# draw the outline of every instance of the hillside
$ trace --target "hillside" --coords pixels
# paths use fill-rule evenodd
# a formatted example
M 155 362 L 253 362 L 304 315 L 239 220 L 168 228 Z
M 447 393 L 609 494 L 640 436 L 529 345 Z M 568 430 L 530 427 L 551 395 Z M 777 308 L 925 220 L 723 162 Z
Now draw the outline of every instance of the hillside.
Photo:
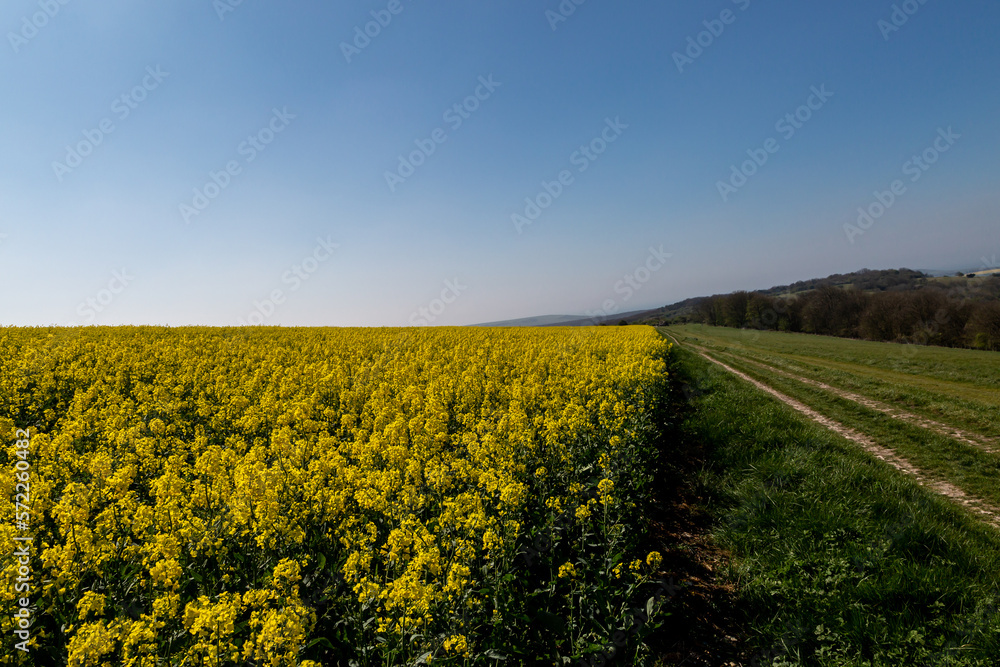
M 690 299 L 649 312 L 640 321 L 647 323 L 673 323 L 696 322 L 719 326 L 813 333 L 863 339 L 1000 350 L 1000 273 L 936 276 L 904 268 L 896 270 L 864 270 L 848 274 L 839 274 L 751 292 L 743 291 Z

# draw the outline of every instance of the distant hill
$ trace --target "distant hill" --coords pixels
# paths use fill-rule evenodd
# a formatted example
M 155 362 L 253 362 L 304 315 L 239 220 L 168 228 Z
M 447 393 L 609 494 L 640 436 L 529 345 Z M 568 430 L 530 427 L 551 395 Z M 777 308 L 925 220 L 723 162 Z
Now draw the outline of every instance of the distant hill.
M 874 270 L 864 269 L 860 271 L 847 274 L 835 274 L 827 277 L 801 281 L 788 285 L 773 287 L 766 290 L 759 290 L 758 293 L 772 295 L 792 295 L 814 290 L 829 286 L 854 289 L 864 291 L 879 291 L 912 289 L 924 283 L 930 276 L 922 272 L 904 268 L 896 270 Z
M 556 326 L 583 326 L 606 325 L 617 325 L 623 320 L 628 323 L 637 323 L 648 318 L 651 311 L 644 310 L 642 311 L 632 311 L 601 316 L 589 317 L 583 318 L 577 317 L 572 320 L 560 323 Z
M 972 271 L 921 271 L 902 268 L 883 270 L 864 269 L 853 273 L 832 275 L 754 291 L 691 298 L 655 309 L 612 314 L 601 317 L 584 317 L 577 315 L 548 315 L 472 325 L 476 326 L 505 327 L 574 326 L 617 325 L 623 320 L 630 324 L 664 324 L 670 322 L 687 322 L 724 321 L 719 316 L 709 314 L 712 304 L 735 295 L 757 295 L 755 306 L 759 308 L 762 300 L 775 300 L 779 303 L 789 303 L 792 315 L 801 310 L 812 294 L 831 289 L 856 295 L 901 294 L 916 294 L 920 292 L 937 302 L 943 299 L 965 311 L 975 310 L 971 304 L 1000 303 L 1000 269 Z M 956 312 L 954 323 L 972 318 L 971 312 Z M 730 319 L 731 323 L 744 324 L 745 314 Z M 797 330 L 802 323 L 791 321 L 786 323 L 790 330 Z M 957 332 L 952 338 L 953 344 L 958 344 L 959 338 Z M 851 324 L 845 330 L 860 329 Z M 909 334 L 895 333 L 897 339 Z M 966 342 L 973 345 L 974 336 Z M 752 324 L 752 317 L 746 324 Z
M 563 325 L 568 322 L 578 321 L 582 318 L 578 315 L 546 315 L 544 316 L 530 317 L 517 319 L 470 325 L 474 327 L 525 327 L 548 326 L 558 326 Z
M 644 310 L 642 311 L 632 311 L 595 317 L 586 317 L 578 315 L 550 315 L 524 318 L 487 323 L 470 325 L 476 327 L 528 327 L 616 325 L 623 320 L 629 323 L 636 323 L 647 318 L 652 311 Z
M 900 269 L 876 270 L 863 269 L 849 274 L 835 274 L 822 278 L 817 278 L 750 292 L 764 296 L 788 298 L 803 295 L 827 287 L 834 287 L 868 293 L 913 291 L 929 287 L 942 289 L 950 296 L 962 299 L 981 300 L 992 300 L 1000 296 L 997 292 L 997 285 L 986 282 L 969 282 L 963 271 L 920 271 L 904 268 Z M 661 308 L 648 311 L 641 321 L 646 324 L 680 320 L 701 321 L 696 311 L 707 301 L 723 295 L 714 295 L 687 299 Z M 1000 269 L 973 272 L 977 278 L 1000 274 Z

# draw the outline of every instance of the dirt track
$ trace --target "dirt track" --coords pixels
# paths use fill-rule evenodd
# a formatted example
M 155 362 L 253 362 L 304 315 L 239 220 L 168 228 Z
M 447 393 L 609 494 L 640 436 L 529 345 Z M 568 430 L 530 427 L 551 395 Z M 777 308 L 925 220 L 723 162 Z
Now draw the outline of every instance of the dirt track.
M 763 368 L 774 373 L 827 391 L 847 400 L 852 401 L 874 410 L 881 412 L 901 421 L 905 421 L 991 453 L 999 453 L 992 441 L 988 438 L 901 410 L 882 402 L 828 385 L 822 382 L 802 377 L 757 361 L 743 359 L 746 363 Z
M 917 480 L 922 485 L 958 503 L 979 515 L 986 521 L 995 527 L 1000 528 L 1000 509 L 993 506 L 980 499 L 969 495 L 957 487 L 947 482 L 931 479 L 929 475 L 889 449 L 880 445 L 864 434 L 837 422 L 821 414 L 799 401 L 786 395 L 708 355 L 704 349 L 694 345 L 687 344 L 701 356 L 776 398 L 821 425 L 858 444 L 875 457 Z M 841 391 L 820 383 L 815 383 L 836 392 Z M 667 334 L 678 345 L 677 340 Z

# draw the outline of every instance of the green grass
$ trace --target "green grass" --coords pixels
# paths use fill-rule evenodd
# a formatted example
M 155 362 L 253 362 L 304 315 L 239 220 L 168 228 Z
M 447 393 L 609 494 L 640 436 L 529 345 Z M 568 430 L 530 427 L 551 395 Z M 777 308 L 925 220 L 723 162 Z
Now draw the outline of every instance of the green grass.
M 693 409 L 681 426 L 681 437 L 701 444 L 708 462 L 696 480 L 715 522 L 714 539 L 731 553 L 732 563 L 725 576 L 733 583 L 750 637 L 745 664 L 871 667 L 910 665 L 993 665 L 1000 652 L 1000 532 L 861 451 L 858 446 L 809 421 L 789 407 L 682 347 L 674 376 L 687 383 Z
M 1000 438 L 1000 353 L 857 341 L 801 334 L 747 331 L 713 327 L 687 326 L 669 328 L 670 333 L 683 342 L 691 342 L 714 350 L 731 352 L 743 357 L 757 360 L 799 375 L 886 402 L 923 416 L 994 439 Z
M 899 420 L 846 399 L 840 398 L 826 391 L 742 362 L 739 357 L 716 353 L 721 361 L 783 393 L 799 400 L 820 413 L 869 436 L 881 445 L 889 448 L 934 478 L 947 481 L 973 495 L 1000 506 L 1000 455 L 985 452 L 976 447 Z
M 1000 353 L 950 348 L 864 341 L 807 334 L 744 330 L 698 325 L 686 325 L 668 328 L 673 335 L 704 337 L 741 344 L 750 348 L 782 354 L 795 354 L 814 358 L 840 362 L 920 377 L 929 377 L 944 381 L 996 390 L 1000 390 Z

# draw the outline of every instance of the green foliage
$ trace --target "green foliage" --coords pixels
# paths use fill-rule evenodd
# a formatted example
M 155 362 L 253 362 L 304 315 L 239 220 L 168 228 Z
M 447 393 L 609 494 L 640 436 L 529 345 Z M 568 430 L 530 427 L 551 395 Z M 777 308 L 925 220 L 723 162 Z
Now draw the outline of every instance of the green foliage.
M 969 347 L 986 350 L 1000 350 L 1000 282 L 977 278 L 932 278 L 916 271 L 903 270 L 865 271 L 844 275 L 838 275 L 750 293 L 742 291 L 687 301 L 680 309 L 666 308 L 667 312 L 690 312 L 693 320 L 714 326 L 811 333 L 878 341 L 906 342 L 953 347 Z

